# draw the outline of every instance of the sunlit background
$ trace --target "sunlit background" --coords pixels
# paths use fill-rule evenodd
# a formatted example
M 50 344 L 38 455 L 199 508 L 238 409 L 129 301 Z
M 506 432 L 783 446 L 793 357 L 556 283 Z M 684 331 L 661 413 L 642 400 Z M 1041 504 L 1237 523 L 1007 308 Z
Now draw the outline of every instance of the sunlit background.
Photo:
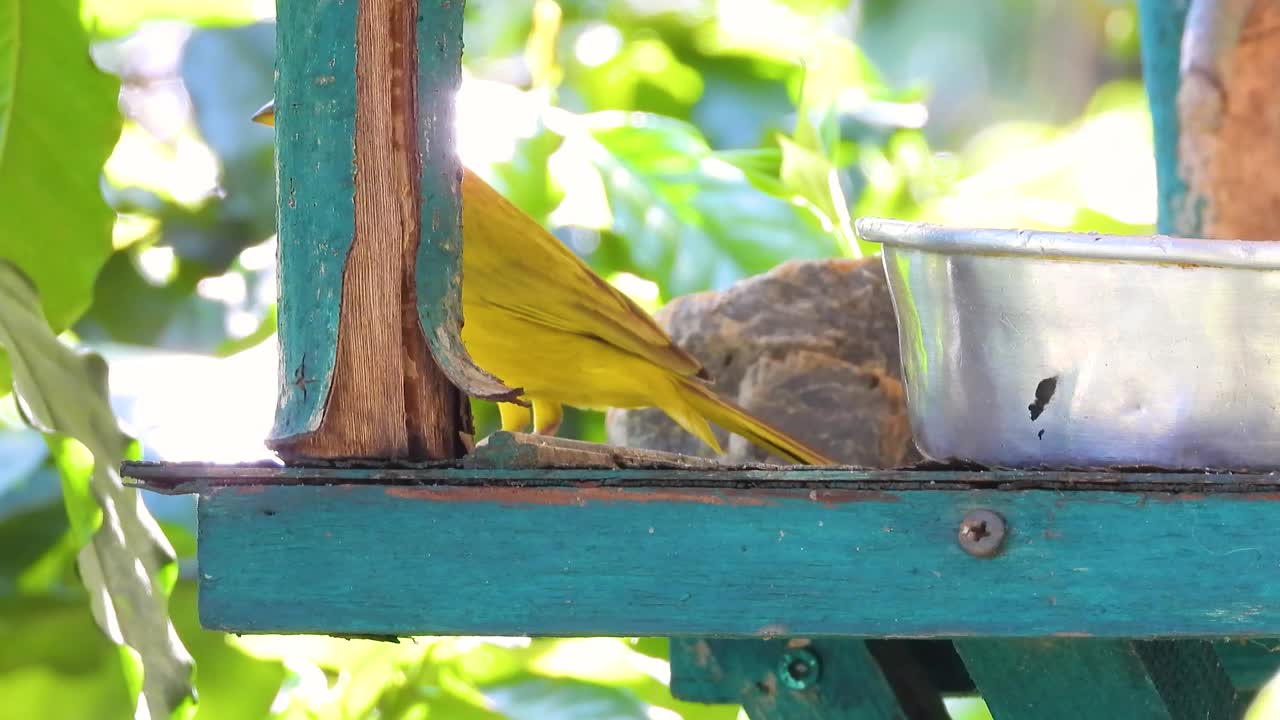
M 1150 233 L 1156 214 L 1150 119 L 1141 85 L 1135 4 L 1122 0 L 865 0 L 536 0 L 473 0 L 467 4 L 463 85 L 458 101 L 458 150 L 465 162 L 552 230 L 618 287 L 651 311 L 677 295 L 722 287 L 793 257 L 816 258 L 875 252 L 852 237 L 850 221 L 863 214 L 959 224 Z M 272 95 L 274 40 L 272 0 L 86 0 L 82 14 L 99 66 L 120 76 L 124 130 L 106 169 L 105 193 L 117 213 L 113 255 L 99 277 L 92 307 L 69 333 L 108 357 L 113 406 L 149 459 L 233 462 L 272 457 L 264 446 L 276 398 L 273 131 L 248 119 Z M 419 639 L 399 645 L 323 638 L 235 637 L 199 630 L 194 616 L 192 500 L 146 496 L 183 558 L 184 576 L 174 596 L 174 620 L 197 660 L 201 718 L 735 718 L 737 708 L 686 705 L 670 698 L 664 642 L 652 640 Z M 43 717 L 117 717 L 130 700 L 117 649 L 98 637 L 82 601 L 71 594 L 36 619 L 16 642 L 57 643 L 74 633 L 83 659 L 0 673 L 0 697 L 29 696 Z M 56 525 L 59 489 L 44 440 L 23 426 L 6 398 L 0 423 L 0 525 L 26 512 Z M 603 440 L 599 414 L 570 413 L 563 434 Z M 985 717 L 981 702 L 954 701 L 957 717 Z M 481 433 L 494 425 L 492 407 L 476 405 Z

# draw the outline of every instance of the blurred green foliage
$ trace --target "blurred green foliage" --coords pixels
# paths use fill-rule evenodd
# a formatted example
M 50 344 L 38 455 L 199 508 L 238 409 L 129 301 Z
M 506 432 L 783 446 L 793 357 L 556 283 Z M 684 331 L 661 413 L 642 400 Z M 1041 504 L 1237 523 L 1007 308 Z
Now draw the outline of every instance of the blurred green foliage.
M 870 214 L 956 223 L 1146 232 L 1155 222 L 1149 122 L 1138 74 L 1135 10 L 1129 0 L 957 3 L 950 0 L 625 0 L 489 0 L 468 3 L 458 149 L 467 163 L 647 309 L 689 292 L 723 287 L 789 259 L 874 253 L 852 236 L 851 218 Z M 31 219 L 23 234 L 0 233 L 0 253 L 32 275 L 53 326 L 108 356 L 114 375 L 112 406 L 148 458 L 164 457 L 174 433 L 147 411 L 165 394 L 187 396 L 183 447 L 216 454 L 251 406 L 269 415 L 273 398 L 245 376 L 218 377 L 216 370 L 242 359 L 264 378 L 275 372 L 270 343 L 274 325 L 274 185 L 271 130 L 247 122 L 272 91 L 274 40 L 271 0 L 83 0 L 78 13 L 103 76 L 83 61 L 85 38 L 50 31 L 55 13 L 74 16 L 72 0 L 28 3 L 0 0 L 0 27 L 23 11 L 24 44 L 0 40 L 0 72 L 27 72 L 12 103 L 0 102 L 0 182 L 26 178 L 18 193 L 0 192 L 0 208 Z M 669 696 L 664 641 L 653 639 L 560 640 L 421 638 L 394 643 L 309 637 L 236 637 L 199 628 L 195 610 L 194 526 L 189 498 L 145 497 L 179 559 L 169 610 L 180 640 L 196 660 L 197 717 L 235 720 L 263 718 L 735 718 L 737 707 L 689 705 Z M 10 394 L 0 410 L 0 637 L 0 703 L 27 718 L 130 717 L 137 693 L 136 658 L 95 629 L 89 594 L 75 570 L 87 484 L 59 484 L 59 470 L 73 467 L 74 443 L 50 442 L 26 427 Z M 600 414 L 572 412 L 561 433 L 603 440 Z M 192 399 L 203 389 L 232 398 L 226 416 Z M 103 193 L 116 221 L 90 181 L 114 142 Z M 480 434 L 497 424 L 492 406 L 476 403 Z M 956 717 L 986 717 L 981 701 L 953 705 Z M 8 390 L 8 359 L 0 354 L 0 395 Z M 123 120 L 103 102 L 118 87 Z M 31 63 L 4 65 L 18 46 Z M 34 162 L 35 147 L 66 162 Z M 0 74 L 0 101 L 15 81 Z M 191 358 L 232 356 L 211 365 Z

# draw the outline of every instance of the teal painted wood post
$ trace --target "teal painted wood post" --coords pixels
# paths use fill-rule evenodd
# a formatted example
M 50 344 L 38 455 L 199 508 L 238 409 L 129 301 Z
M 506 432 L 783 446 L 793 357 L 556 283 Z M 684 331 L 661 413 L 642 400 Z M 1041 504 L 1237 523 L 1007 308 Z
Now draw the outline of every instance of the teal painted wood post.
M 461 79 L 463 3 L 404 0 L 280 0 L 277 16 L 276 132 L 277 140 L 280 377 L 276 419 L 267 443 L 287 459 L 331 456 L 435 458 L 452 456 L 464 408 L 450 384 L 475 397 L 510 399 L 514 393 L 472 363 L 461 341 L 461 170 L 454 147 L 454 97 Z M 418 202 L 408 211 L 390 198 L 399 192 L 415 193 Z M 360 361 L 386 371 L 360 374 Z M 303 446 L 316 432 L 333 435 Z M 334 430 L 324 419 L 344 415 Z M 386 398 L 413 398 L 408 407 Z
M 896 685 L 861 640 L 820 639 L 816 640 L 777 639 L 773 640 L 675 639 L 671 641 L 671 690 L 674 696 L 693 702 L 741 704 L 752 720 L 889 720 L 904 718 L 944 720 L 949 716 L 939 696 L 935 693 L 923 694 Z
M 464 7 L 465 1 L 436 3 L 422 0 L 417 19 L 417 30 L 419 146 L 422 152 L 420 241 L 415 266 L 418 318 L 434 358 L 451 382 L 473 397 L 489 400 L 515 400 L 520 388 L 510 388 L 472 362 L 461 340 L 460 331 L 464 320 L 461 303 L 462 264 L 461 185 L 461 165 L 455 150 L 453 97 L 460 87 Z
M 356 91 L 355 83 L 357 3 L 279 1 L 277 5 L 276 60 L 276 155 L 278 206 L 278 330 L 280 377 L 275 423 L 268 441 L 273 444 L 315 431 L 320 425 L 333 381 L 336 360 L 343 271 L 355 237 L 354 194 Z

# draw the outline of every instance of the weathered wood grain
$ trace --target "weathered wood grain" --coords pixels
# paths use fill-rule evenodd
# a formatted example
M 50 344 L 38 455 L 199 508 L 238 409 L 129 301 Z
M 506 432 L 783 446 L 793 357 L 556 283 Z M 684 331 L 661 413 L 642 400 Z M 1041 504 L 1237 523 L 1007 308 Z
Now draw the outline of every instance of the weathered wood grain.
M 888 490 L 623 487 L 585 483 L 556 486 L 257 486 L 211 489 L 200 501 L 201 620 L 210 627 L 243 632 L 713 636 L 1022 637 L 1064 634 L 1116 637 L 1280 635 L 1280 526 L 1275 521 L 1280 495 L 1273 493 L 1146 493 L 913 489 Z M 955 541 L 963 514 L 981 506 L 1003 514 L 1010 532 L 1001 554 L 985 560 L 970 556 Z
M 463 467 L 475 469 L 492 468 L 532 468 L 565 467 L 612 469 L 635 467 L 682 469 L 713 469 L 721 467 L 715 460 L 700 457 L 648 449 L 622 447 L 539 434 L 499 432 L 486 437 L 462 462 Z
M 1125 473 L 1011 470 L 1007 471 L 975 471 L 959 469 L 912 470 L 908 469 L 874 470 L 832 467 L 711 464 L 709 468 L 677 469 L 663 462 L 651 467 L 602 468 L 594 459 L 585 467 L 514 468 L 502 461 L 488 464 L 493 466 L 461 470 L 457 463 L 365 462 L 354 461 L 284 466 L 270 462 L 227 465 L 197 462 L 123 462 L 120 473 L 148 490 L 166 493 L 200 493 L 214 488 L 246 485 L 433 484 L 478 486 L 504 484 L 536 486 L 589 482 L 604 485 L 693 488 L 775 488 L 896 490 L 929 487 L 958 490 L 989 489 L 1105 490 L 1123 492 L 1218 493 L 1280 493 L 1280 474 Z M 505 433 L 495 433 L 491 441 L 497 445 L 520 444 L 517 438 L 500 439 Z M 626 455 L 627 449 L 608 449 Z
M 442 412 L 438 402 L 423 408 L 431 418 L 410 418 L 406 412 L 405 361 L 411 358 L 402 352 L 401 303 L 404 247 L 416 222 L 416 146 L 404 143 L 406 130 L 412 140 L 411 124 L 413 19 L 417 0 L 362 0 L 356 4 L 356 119 L 353 137 L 328 137 L 329 142 L 354 142 L 354 163 L 344 171 L 353 177 L 354 237 L 341 274 L 327 281 L 341 287 L 336 358 L 330 395 L 316 431 L 271 444 L 286 459 L 346 457 L 395 458 L 412 456 L 408 429 L 427 423 L 454 425 L 453 413 Z M 328 185 L 330 178 L 309 175 L 299 181 L 310 184 Z M 281 291 L 290 295 L 295 289 L 286 276 Z

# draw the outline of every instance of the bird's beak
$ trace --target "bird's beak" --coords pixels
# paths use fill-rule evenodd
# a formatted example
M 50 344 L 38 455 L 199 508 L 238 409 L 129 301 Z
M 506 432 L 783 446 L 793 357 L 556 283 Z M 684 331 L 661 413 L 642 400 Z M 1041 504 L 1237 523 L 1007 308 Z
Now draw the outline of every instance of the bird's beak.
M 252 121 L 269 126 L 274 126 L 274 100 L 267 103 L 252 116 Z

